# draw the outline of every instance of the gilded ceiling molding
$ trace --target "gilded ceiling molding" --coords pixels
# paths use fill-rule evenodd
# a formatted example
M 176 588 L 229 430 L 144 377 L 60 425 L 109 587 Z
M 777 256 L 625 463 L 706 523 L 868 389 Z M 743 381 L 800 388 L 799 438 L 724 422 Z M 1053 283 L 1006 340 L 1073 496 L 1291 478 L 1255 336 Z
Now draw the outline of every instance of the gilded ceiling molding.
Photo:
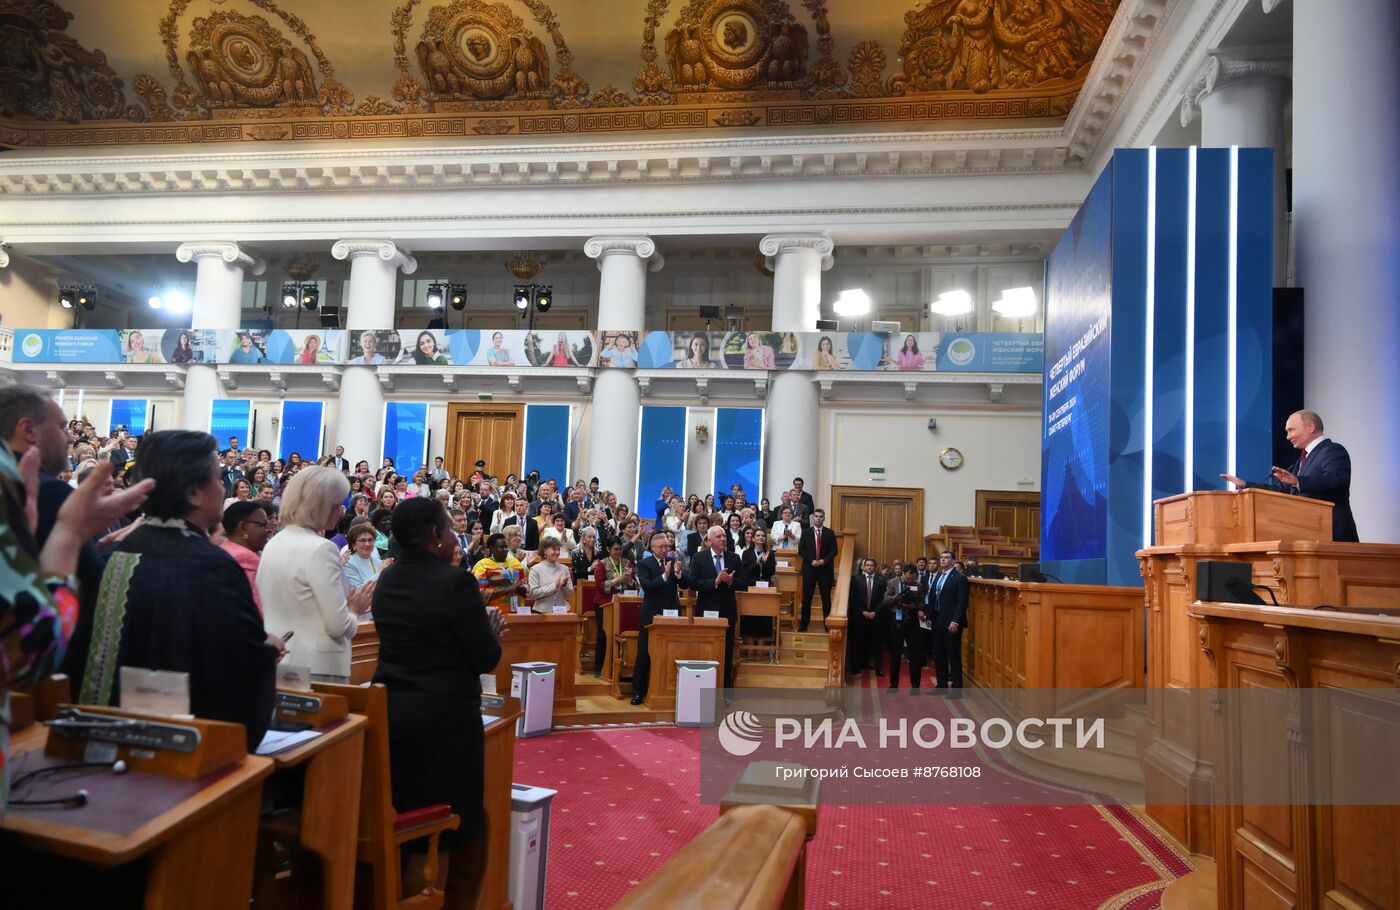
M 0 0 L 0 117 L 20 117 L 76 123 L 83 120 L 126 119 L 129 109 L 123 90 L 123 83 L 100 50 L 87 51 L 64 31 L 74 16 L 49 0 Z
M 373 256 L 402 270 L 405 275 L 412 275 L 418 266 L 416 260 L 409 251 L 399 246 L 393 241 L 385 239 L 342 239 L 332 245 L 332 256 L 338 260 L 352 259 L 364 256 Z
M 1292 53 L 1289 47 L 1221 48 L 1210 51 L 1206 59 L 1191 77 L 1181 102 L 1180 123 L 1185 128 L 1192 123 L 1205 98 L 1218 89 L 1253 78 L 1277 78 L 1290 79 L 1292 75 Z
M 219 241 L 201 241 L 181 244 L 176 251 L 176 257 L 179 262 L 186 263 L 208 257 L 216 257 L 229 264 L 237 264 L 255 276 L 260 276 L 265 272 L 266 264 L 263 259 L 248 251 L 244 250 L 235 242 Z

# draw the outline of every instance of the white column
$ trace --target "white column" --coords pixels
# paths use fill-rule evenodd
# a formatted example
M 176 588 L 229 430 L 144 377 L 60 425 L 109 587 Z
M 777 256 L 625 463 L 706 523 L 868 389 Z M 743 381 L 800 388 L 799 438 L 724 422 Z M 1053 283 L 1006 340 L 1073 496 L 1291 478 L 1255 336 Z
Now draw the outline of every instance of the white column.
M 350 331 L 394 328 L 399 269 L 409 276 L 416 271 L 417 262 L 408 251 L 387 239 L 350 239 L 337 241 L 332 248 L 332 255 L 339 260 L 350 259 L 351 271 L 346 297 L 345 325 Z M 376 367 L 347 365 L 341 380 L 337 425 L 331 447 L 342 445 L 351 464 L 364 459 L 376 470 L 382 457 L 382 434 L 384 414 L 384 390 L 380 383 Z
M 640 331 L 645 328 L 646 271 L 659 271 L 664 264 L 663 257 L 657 253 L 654 241 L 648 237 L 632 236 L 602 236 L 589 239 L 584 246 L 586 255 L 597 260 L 600 278 L 598 330 Z
M 346 304 L 347 311 L 345 324 L 347 329 L 390 329 L 395 327 L 395 303 L 397 295 L 398 271 L 411 276 L 416 270 L 417 262 L 410 253 L 389 240 L 379 239 L 349 239 L 337 241 L 332 248 L 332 255 L 338 260 L 351 259 L 351 271 Z
M 360 460 L 368 461 L 372 469 L 378 469 L 382 456 L 382 437 L 385 397 L 375 366 L 346 366 L 341 378 L 339 411 L 336 432 L 329 444 L 331 451 L 337 445 L 345 446 L 345 456 L 352 466 Z
M 588 474 L 599 478 L 601 488 L 611 491 L 635 509 L 639 504 L 634 501 L 637 477 L 642 395 L 632 370 L 603 368 L 598 371 L 593 390 L 589 439 Z M 585 254 L 597 260 L 600 278 L 598 329 L 612 331 L 642 331 L 645 327 L 646 273 L 661 268 L 665 260 L 657 253 L 654 241 L 644 236 L 602 236 L 589 239 L 584 246 Z
M 196 242 L 183 244 L 177 248 L 176 257 L 181 263 L 196 262 L 196 285 L 192 311 L 192 329 L 237 330 L 241 320 L 242 291 L 245 269 L 259 276 L 265 271 L 265 262 L 231 242 Z M 187 366 L 180 426 L 185 429 L 208 431 L 211 402 L 221 396 L 216 367 L 204 364 L 191 364 Z
M 768 260 L 775 273 L 773 283 L 772 331 L 793 332 L 815 331 L 820 314 L 821 288 L 821 272 L 831 267 L 834 244 L 826 234 L 767 235 L 760 242 L 760 251 Z
M 1400 465 L 1400 299 L 1400 172 L 1395 166 L 1396 149 L 1400 147 L 1400 56 L 1394 40 L 1400 33 L 1400 4 L 1392 0 L 1351 0 L 1344 8 L 1327 0 L 1294 0 L 1293 208 L 1298 282 L 1305 290 L 1305 401 L 1323 418 L 1327 435 L 1348 447 L 1352 463 L 1351 504 L 1362 541 L 1400 543 L 1400 516 L 1394 492 Z
M 1285 108 L 1290 96 L 1291 50 L 1284 48 L 1214 49 L 1190 82 L 1181 106 L 1181 124 L 1188 127 L 1198 112 L 1201 120 L 1201 146 L 1208 148 L 1246 147 L 1271 149 L 1274 153 L 1273 273 L 1275 286 L 1285 286 L 1288 270 L 1287 170 Z
M 773 377 L 765 409 L 766 458 L 763 494 L 776 503 L 795 477 L 803 477 L 806 489 L 813 491 L 820 489 L 816 475 L 819 415 L 819 392 L 810 373 L 781 371 Z M 821 290 L 821 272 L 831 266 L 834 243 L 825 234 L 767 235 L 760 242 L 760 252 L 770 259 L 774 271 L 772 313 L 772 330 L 780 332 L 814 332 L 820 312 Z

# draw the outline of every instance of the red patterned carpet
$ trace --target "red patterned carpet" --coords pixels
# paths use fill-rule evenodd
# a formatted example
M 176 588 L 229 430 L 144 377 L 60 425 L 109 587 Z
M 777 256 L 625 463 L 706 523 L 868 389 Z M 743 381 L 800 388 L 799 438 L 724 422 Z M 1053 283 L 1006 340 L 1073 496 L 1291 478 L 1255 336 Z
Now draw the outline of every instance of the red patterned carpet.
M 1084 806 L 853 806 L 823 807 L 808 858 L 808 906 L 814 908 L 1034 908 L 1038 910 L 1148 910 L 1159 907 L 1161 891 L 1169 881 L 1191 870 L 1184 860 L 1130 810 Z M 516 743 L 516 781 L 560 790 L 552 805 L 547 907 L 574 910 L 608 907 L 717 818 L 717 807 L 698 803 L 699 732 L 667 726 L 633 726 L 616 728 L 567 730 Z

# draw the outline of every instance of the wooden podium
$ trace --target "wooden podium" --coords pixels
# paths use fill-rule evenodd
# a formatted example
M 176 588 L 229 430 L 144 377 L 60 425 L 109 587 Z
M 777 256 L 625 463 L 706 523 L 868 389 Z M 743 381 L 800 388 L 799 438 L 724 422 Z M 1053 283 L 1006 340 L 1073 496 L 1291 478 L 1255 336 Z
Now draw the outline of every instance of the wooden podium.
M 1332 503 L 1263 489 L 1248 489 L 1239 491 L 1195 491 L 1155 501 L 1154 538 L 1157 547 L 1183 544 L 1226 544 L 1267 540 L 1295 540 L 1328 541 L 1332 539 Z
M 1236 491 L 1198 491 L 1161 499 L 1154 504 L 1156 545 L 1138 552 L 1146 594 L 1148 688 L 1201 689 L 1211 686 L 1209 664 L 1199 645 L 1199 623 L 1188 615 L 1196 596 L 1199 562 L 1213 560 L 1254 561 L 1257 582 L 1266 583 L 1280 572 L 1280 549 L 1307 553 L 1311 547 L 1375 549 L 1373 545 L 1331 544 L 1331 503 L 1259 489 Z M 1208 744 L 1202 739 L 1209 718 L 1175 714 L 1158 708 L 1149 713 L 1143 739 L 1149 814 L 1193 854 L 1213 855 L 1212 835 L 1207 804 L 1214 778 L 1214 768 L 1201 759 Z
M 545 661 L 557 664 L 554 692 L 554 714 L 573 713 L 576 709 L 576 683 L 579 615 L 574 613 L 548 614 L 505 614 L 508 633 L 501 638 L 502 656 L 495 670 L 497 692 L 506 693 L 511 691 L 511 664 L 532 661 Z
M 681 616 L 677 617 L 656 617 L 648 628 L 649 634 L 648 647 L 650 659 L 650 671 L 647 701 L 648 708 L 655 711 L 670 711 L 675 709 L 677 690 L 677 672 L 675 664 L 676 660 L 716 660 L 722 667 L 724 656 L 724 636 L 730 632 L 726 619 Z

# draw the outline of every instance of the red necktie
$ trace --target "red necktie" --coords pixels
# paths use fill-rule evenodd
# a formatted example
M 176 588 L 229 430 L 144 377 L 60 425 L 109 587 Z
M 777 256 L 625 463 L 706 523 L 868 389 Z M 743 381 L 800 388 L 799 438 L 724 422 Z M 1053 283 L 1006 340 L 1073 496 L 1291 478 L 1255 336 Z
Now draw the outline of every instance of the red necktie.
M 1303 450 L 1300 455 L 1298 463 L 1298 471 L 1295 473 L 1301 473 L 1303 467 L 1306 461 L 1307 455 L 1307 451 Z

